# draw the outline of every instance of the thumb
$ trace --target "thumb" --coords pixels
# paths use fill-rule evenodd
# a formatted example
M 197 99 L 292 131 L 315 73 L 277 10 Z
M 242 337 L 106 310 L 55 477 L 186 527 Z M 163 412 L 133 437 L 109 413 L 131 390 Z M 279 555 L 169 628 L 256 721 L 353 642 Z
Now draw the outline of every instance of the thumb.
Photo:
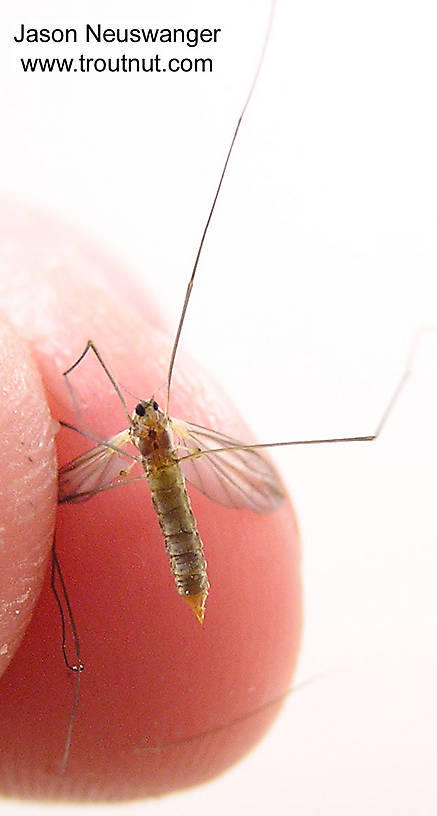
M 41 378 L 25 343 L 19 339 L 8 322 L 2 318 L 0 322 L 0 387 L 2 396 L 0 406 L 0 520 L 0 674 L 2 674 L 16 651 L 27 627 L 42 584 L 53 536 L 56 505 L 56 456 L 53 436 L 58 425 L 51 419 Z

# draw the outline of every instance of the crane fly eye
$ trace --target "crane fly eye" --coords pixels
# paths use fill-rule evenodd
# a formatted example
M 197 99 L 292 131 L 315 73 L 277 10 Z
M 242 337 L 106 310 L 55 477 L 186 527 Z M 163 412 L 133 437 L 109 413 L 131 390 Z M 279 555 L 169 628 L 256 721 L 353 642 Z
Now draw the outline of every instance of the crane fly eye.
M 145 408 L 143 404 L 142 403 L 138 403 L 135 409 L 136 414 L 141 417 L 145 415 Z
M 157 402 L 155 400 L 152 404 L 153 409 L 156 411 L 158 410 L 158 406 L 159 407 Z

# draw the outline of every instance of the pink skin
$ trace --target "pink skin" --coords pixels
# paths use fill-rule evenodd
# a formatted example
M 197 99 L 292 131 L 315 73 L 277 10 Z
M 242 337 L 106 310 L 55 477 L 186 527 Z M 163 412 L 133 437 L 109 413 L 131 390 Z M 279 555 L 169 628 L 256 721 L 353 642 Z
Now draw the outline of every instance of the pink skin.
M 299 545 L 294 513 L 288 500 L 268 516 L 221 507 L 193 489 L 189 491 L 206 553 L 211 586 L 203 628 L 176 592 L 146 484 L 142 481 L 104 493 L 83 504 L 59 507 L 57 515 L 57 548 L 78 626 L 84 670 L 69 762 L 63 775 L 59 773 L 76 676 L 63 665 L 59 619 L 47 574 L 56 508 L 56 444 L 61 465 L 92 445 L 78 434 L 59 428 L 50 416 L 78 422 L 61 374 L 77 357 L 92 337 L 116 378 L 139 398 L 154 396 L 162 406 L 171 339 L 150 302 L 123 270 L 67 227 L 31 211 L 5 204 L 0 209 L 1 307 L 2 446 L 2 525 L 5 529 L 0 556 L 0 669 L 7 669 L 0 682 L 0 793 L 28 797 L 101 800 L 119 800 L 163 793 L 202 782 L 223 771 L 246 753 L 267 729 L 281 704 L 274 702 L 289 689 L 298 654 L 301 625 Z M 251 436 L 217 385 L 180 352 L 177 359 L 172 392 L 171 413 L 246 440 Z M 120 402 L 91 354 L 71 377 L 80 405 L 82 424 L 104 439 L 127 425 Z M 130 411 L 138 400 L 126 394 Z

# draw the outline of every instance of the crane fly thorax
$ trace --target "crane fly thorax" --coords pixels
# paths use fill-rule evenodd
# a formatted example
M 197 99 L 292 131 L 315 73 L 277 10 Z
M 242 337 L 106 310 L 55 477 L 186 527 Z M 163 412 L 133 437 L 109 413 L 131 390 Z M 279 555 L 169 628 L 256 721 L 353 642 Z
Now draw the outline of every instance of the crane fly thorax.
M 157 403 L 153 400 L 144 400 L 138 403 L 132 416 L 131 421 L 130 433 L 132 441 L 145 458 L 153 457 L 158 458 L 162 456 L 166 459 L 173 450 L 173 444 L 168 419 L 160 409 Z

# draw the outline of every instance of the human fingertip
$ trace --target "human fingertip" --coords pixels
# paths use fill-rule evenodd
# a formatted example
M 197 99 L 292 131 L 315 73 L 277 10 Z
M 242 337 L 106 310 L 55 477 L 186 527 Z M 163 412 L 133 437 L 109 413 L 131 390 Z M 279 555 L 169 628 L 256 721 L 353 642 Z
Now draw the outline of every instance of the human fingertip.
M 2 442 L 0 449 L 0 509 L 2 521 L 2 546 L 0 550 L 0 596 L 2 600 L 0 615 L 0 672 L 4 671 L 15 653 L 27 627 L 42 585 L 46 564 L 52 541 L 56 508 L 56 482 L 57 468 L 54 436 L 56 429 L 49 412 L 43 384 L 26 343 L 20 339 L 6 318 L 2 315 L 0 321 L 0 385 L 2 396 L 0 412 L 0 431 Z

